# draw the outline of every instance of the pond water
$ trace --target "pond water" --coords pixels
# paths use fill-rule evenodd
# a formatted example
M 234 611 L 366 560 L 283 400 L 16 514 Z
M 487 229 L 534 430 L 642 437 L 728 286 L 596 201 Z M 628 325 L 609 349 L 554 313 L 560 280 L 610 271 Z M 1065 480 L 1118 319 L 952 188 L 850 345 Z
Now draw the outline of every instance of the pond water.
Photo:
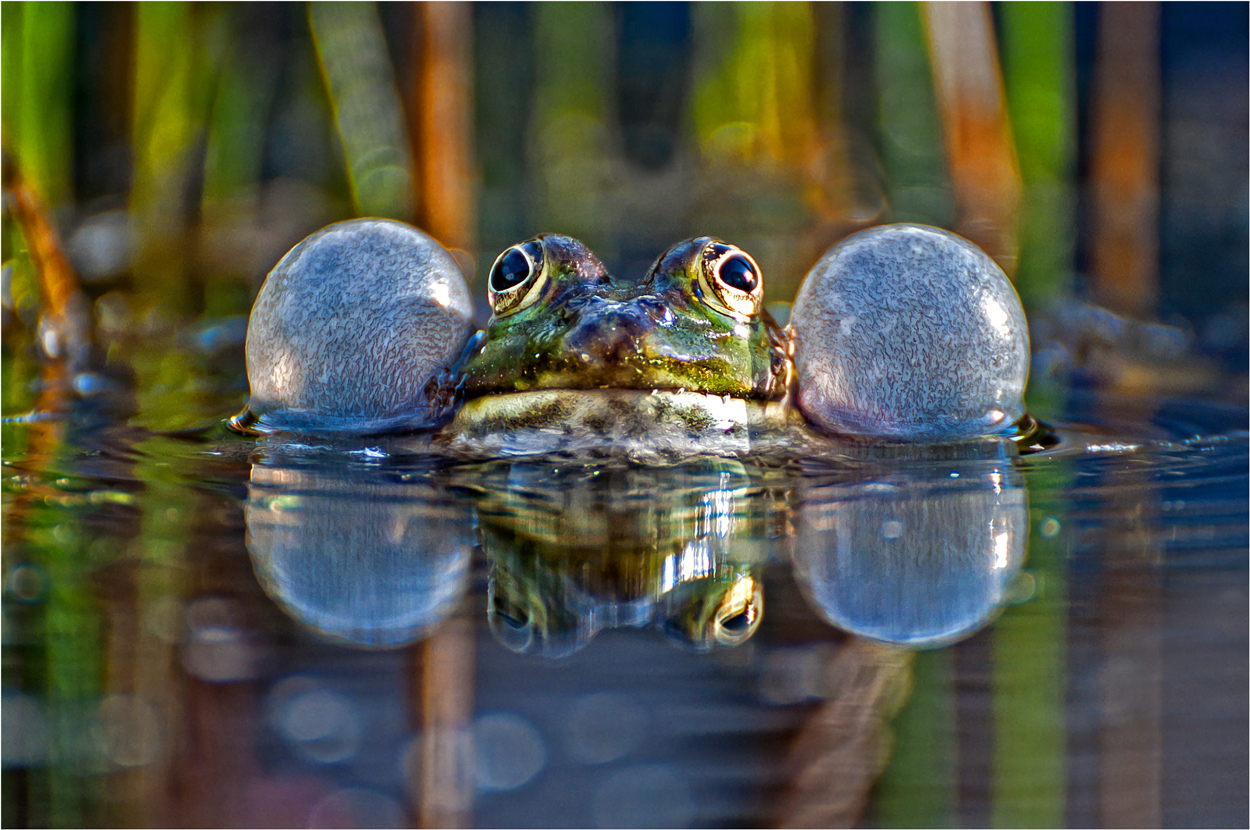
M 936 826 L 1244 826 L 1248 820 L 1247 412 L 1244 406 L 1064 386 L 1036 411 L 1060 439 L 1054 447 L 1022 454 L 1008 441 L 919 450 L 842 447 L 808 460 L 702 459 L 656 467 L 606 459 L 535 458 L 463 463 L 429 457 L 403 438 L 328 442 L 235 436 L 221 422 L 240 405 L 246 382 L 196 357 L 239 345 L 237 322 L 180 333 L 180 351 L 145 350 L 137 393 L 110 386 L 63 417 L 4 424 L 3 820 L 6 826 Z

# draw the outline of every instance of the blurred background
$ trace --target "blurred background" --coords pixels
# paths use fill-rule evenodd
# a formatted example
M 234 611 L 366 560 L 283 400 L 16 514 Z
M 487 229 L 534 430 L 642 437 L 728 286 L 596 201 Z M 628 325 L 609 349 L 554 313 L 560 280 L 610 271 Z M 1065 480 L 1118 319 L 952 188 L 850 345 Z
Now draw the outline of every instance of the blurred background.
M 820 253 L 857 228 L 894 221 L 926 222 L 960 232 L 986 248 L 1016 281 L 1043 352 L 1049 337 L 1068 343 L 1054 360 L 1069 365 L 1128 344 L 1134 357 L 1098 362 L 1093 371 L 1128 378 L 1125 360 L 1165 366 L 1182 354 L 1205 359 L 1199 372 L 1153 374 L 1190 392 L 1226 372 L 1243 373 L 1247 363 L 1247 8 L 1245 4 L 811 4 L 807 3 L 411 4 L 17 3 L 6 3 L 3 18 L 3 139 L 8 160 L 44 203 L 99 327 L 127 332 L 186 318 L 224 320 L 245 315 L 265 273 L 299 239 L 329 222 L 366 214 L 412 221 L 455 251 L 476 294 L 493 259 L 505 246 L 546 230 L 579 236 L 616 271 L 636 273 L 681 237 L 715 234 L 750 249 L 765 270 L 769 301 L 785 304 Z M 40 301 L 24 238 L 6 214 L 4 303 L 6 356 L 35 331 Z M 6 382 L 6 412 L 25 396 Z
M 0 130 L 5 158 L 3 249 L 3 822 L 5 826 L 283 826 L 622 825 L 1245 826 L 1247 302 L 1250 14 L 1246 3 L 558 3 L 4 3 L 0 15 Z M 747 248 L 764 267 L 768 301 L 781 318 L 811 263 L 844 236 L 874 224 L 909 220 L 953 229 L 985 247 L 1013 278 L 1029 313 L 1035 355 L 1028 406 L 1039 417 L 1103 425 L 1119 441 L 1162 434 L 1178 442 L 1148 451 L 1108 441 L 1095 452 L 1023 459 L 1031 534 L 1024 587 L 993 628 L 949 648 L 909 655 L 838 633 L 812 613 L 783 556 L 766 571 L 769 608 L 759 637 L 727 656 L 697 655 L 608 632 L 568 664 L 526 660 L 499 647 L 486 631 L 481 556 L 470 567 L 475 594 L 429 639 L 393 651 L 356 651 L 319 641 L 265 596 L 245 545 L 250 494 L 259 480 L 295 482 L 268 504 L 280 512 L 308 496 L 314 472 L 220 426 L 247 398 L 243 345 L 249 308 L 266 272 L 300 239 L 328 223 L 369 214 L 416 223 L 455 252 L 485 314 L 484 277 L 500 249 L 545 230 L 580 236 L 618 273 L 640 273 L 666 246 L 691 235 L 714 234 Z M 415 463 L 367 449 L 329 458 L 330 490 L 359 503 L 362 479 L 411 512 L 449 488 Z M 454 737 L 471 727 L 479 750 L 468 770 Z M 354 524 L 383 527 L 373 511 Z

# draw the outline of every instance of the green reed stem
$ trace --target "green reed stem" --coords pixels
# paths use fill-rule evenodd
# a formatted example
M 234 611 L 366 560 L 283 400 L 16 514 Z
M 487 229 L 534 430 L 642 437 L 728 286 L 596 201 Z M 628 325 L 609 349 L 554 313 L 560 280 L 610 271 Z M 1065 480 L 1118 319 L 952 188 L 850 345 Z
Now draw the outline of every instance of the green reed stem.
M 949 228 L 955 219 L 953 197 L 947 177 L 943 137 L 919 4 L 911 2 L 874 4 L 876 40 L 876 80 L 880 98 L 880 144 L 890 204 L 890 220 L 900 222 L 919 222 Z
M 958 751 L 955 729 L 955 700 L 952 655 L 948 649 L 918 652 L 913 661 L 912 691 L 908 701 L 892 723 L 894 734 L 890 761 L 877 783 L 873 803 L 872 823 L 885 827 L 950 827 L 956 824 Z
M 358 214 L 410 220 L 414 212 L 413 166 L 403 112 L 375 3 L 327 2 L 309 4 L 309 21 L 343 149 L 353 203 Z
M 1075 186 L 1076 120 L 1073 5 L 1065 2 L 1005 3 L 999 7 L 1001 26 L 1001 50 L 1007 99 L 1024 189 L 1022 206 L 1018 268 L 1014 279 L 1026 309 L 1050 303 L 1068 294 L 1075 236 Z
M 1035 506 L 1030 512 L 1029 557 L 1023 579 L 1032 581 L 1033 597 L 1008 609 L 993 628 L 993 671 L 992 688 L 995 739 L 992 787 L 992 825 L 996 827 L 1057 827 L 1065 824 L 1067 769 L 1066 691 L 1067 685 L 1067 593 L 1065 541 L 1071 534 L 1061 526 L 1068 519 L 1065 503 Z M 1035 501 L 1067 488 L 1063 471 L 1038 469 L 1029 479 Z
M 73 130 L 72 98 L 74 31 L 74 4 L 62 2 L 5 3 L 2 30 L 3 111 L 1 117 L 6 147 L 17 155 L 26 178 L 49 205 L 56 207 L 72 200 L 72 152 Z

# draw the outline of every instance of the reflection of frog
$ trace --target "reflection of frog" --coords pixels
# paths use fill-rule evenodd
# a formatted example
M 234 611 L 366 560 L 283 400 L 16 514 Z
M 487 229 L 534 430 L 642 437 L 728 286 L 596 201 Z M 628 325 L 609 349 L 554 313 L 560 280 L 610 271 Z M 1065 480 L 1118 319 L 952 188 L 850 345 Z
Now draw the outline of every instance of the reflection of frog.
M 463 366 L 462 388 L 467 400 L 448 430 L 481 450 L 482 441 L 499 443 L 501 450 L 537 440 L 562 449 L 584 437 L 643 438 L 652 446 L 680 446 L 683 442 L 744 437 L 751 425 L 784 415 L 781 406 L 767 407 L 786 396 L 789 364 L 786 337 L 762 306 L 763 285 L 758 266 L 745 251 L 711 238 L 692 239 L 674 246 L 637 282 L 611 277 L 596 257 L 575 239 L 547 234 L 506 250 L 497 260 L 489 276 L 489 298 L 493 314 L 480 346 Z
M 678 641 L 701 649 L 742 644 L 755 632 L 763 612 L 763 592 L 758 570 L 768 559 L 770 539 L 781 534 L 773 525 L 782 514 L 771 511 L 771 491 L 759 489 L 738 462 L 722 461 L 655 468 L 601 465 L 561 468 L 538 462 L 495 463 L 474 468 L 473 484 L 483 547 L 491 563 L 488 615 L 493 633 L 509 648 L 555 656 L 576 650 L 601 628 L 656 625 Z

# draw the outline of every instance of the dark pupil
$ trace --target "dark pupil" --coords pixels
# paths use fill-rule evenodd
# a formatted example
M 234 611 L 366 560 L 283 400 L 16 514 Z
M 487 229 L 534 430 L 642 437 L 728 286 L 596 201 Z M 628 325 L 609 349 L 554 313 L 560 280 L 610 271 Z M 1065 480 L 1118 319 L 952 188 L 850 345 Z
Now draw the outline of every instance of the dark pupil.
M 724 261 L 720 266 L 718 271 L 719 277 L 723 283 L 746 293 L 750 293 L 754 291 L 758 283 L 758 277 L 750 262 L 744 257 L 736 255 Z
M 498 616 L 510 627 L 517 630 L 523 629 L 528 624 L 526 620 L 503 611 L 498 611 Z
M 747 630 L 752 622 L 753 616 L 752 610 L 749 608 L 741 612 L 725 619 L 721 623 L 724 629 L 734 634 L 738 634 Z
M 518 630 L 525 628 L 529 624 L 528 614 L 525 609 L 499 599 L 495 597 L 494 610 L 497 616 L 505 622 L 510 628 Z
M 520 284 L 530 277 L 531 265 L 526 256 L 518 249 L 514 248 L 498 261 L 494 267 L 489 280 L 492 290 L 497 292 L 506 290 Z

